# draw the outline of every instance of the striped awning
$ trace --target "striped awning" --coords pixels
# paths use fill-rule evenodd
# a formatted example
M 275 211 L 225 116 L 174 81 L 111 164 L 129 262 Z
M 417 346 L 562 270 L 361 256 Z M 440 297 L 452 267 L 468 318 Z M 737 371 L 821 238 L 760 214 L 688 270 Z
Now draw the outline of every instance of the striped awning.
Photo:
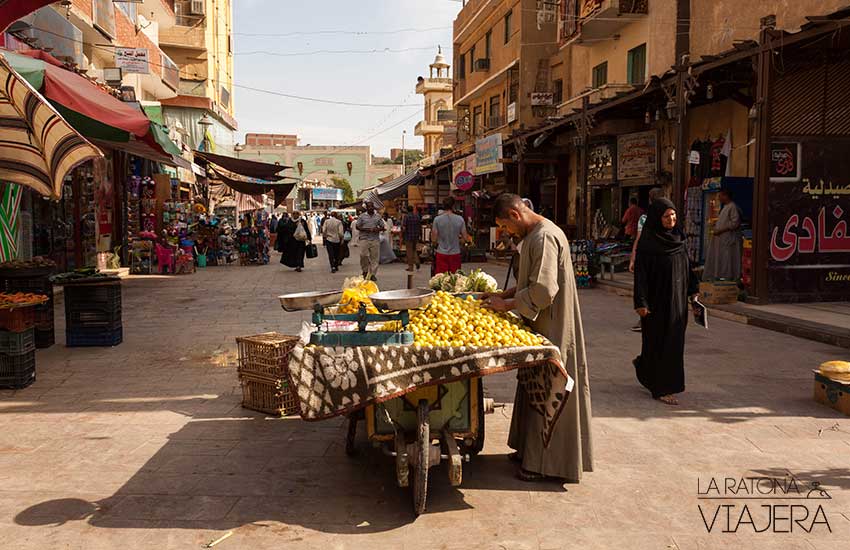
M 56 199 L 61 197 L 63 179 L 67 173 L 82 162 L 102 156 L 101 152 L 68 124 L 62 116 L 25 80 L 13 70 L 5 58 L 0 54 L 0 180 L 17 183 L 32 188 L 42 195 Z

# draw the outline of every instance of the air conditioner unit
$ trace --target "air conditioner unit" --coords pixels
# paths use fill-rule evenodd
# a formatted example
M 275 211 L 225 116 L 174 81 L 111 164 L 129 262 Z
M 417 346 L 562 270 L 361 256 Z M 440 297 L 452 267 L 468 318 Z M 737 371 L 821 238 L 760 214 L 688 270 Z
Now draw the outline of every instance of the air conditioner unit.
M 205 15 L 205 0 L 191 0 L 189 8 L 190 8 L 190 15 Z
M 490 58 L 482 58 L 475 60 L 474 67 L 475 71 L 489 71 L 490 67 Z

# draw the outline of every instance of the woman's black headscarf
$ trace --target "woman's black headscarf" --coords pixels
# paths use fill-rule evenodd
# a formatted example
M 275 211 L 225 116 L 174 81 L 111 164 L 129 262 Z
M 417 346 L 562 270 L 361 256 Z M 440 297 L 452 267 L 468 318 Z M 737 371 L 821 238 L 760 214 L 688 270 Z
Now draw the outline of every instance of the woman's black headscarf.
M 671 255 L 679 253 L 685 249 L 685 241 L 683 233 L 679 228 L 678 210 L 672 202 L 667 199 L 662 198 L 653 201 L 648 210 L 647 218 L 640 236 L 637 250 L 638 254 L 659 255 Z M 677 210 L 677 225 L 670 229 L 663 227 L 662 218 L 668 209 Z

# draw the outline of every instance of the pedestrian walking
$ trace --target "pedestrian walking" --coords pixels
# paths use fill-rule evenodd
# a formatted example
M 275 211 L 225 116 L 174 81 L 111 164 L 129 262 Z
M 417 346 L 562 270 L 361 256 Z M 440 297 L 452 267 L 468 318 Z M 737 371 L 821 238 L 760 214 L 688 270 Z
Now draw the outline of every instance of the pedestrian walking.
M 578 483 L 583 473 L 593 469 L 591 434 L 591 406 L 589 381 L 580 307 L 568 241 L 562 230 L 549 220 L 531 210 L 518 195 L 502 194 L 495 200 L 494 211 L 497 224 L 522 242 L 517 285 L 499 294 L 486 296 L 487 306 L 497 311 L 514 311 L 523 317 L 532 329 L 560 348 L 562 359 L 569 375 L 575 382 L 575 387 L 554 427 L 549 445 L 545 446 L 539 434 L 543 429 L 543 416 L 532 402 L 533 385 L 518 384 L 507 444 L 516 451 L 508 456 L 521 465 L 517 476 L 524 481 L 537 481 L 552 477 Z
M 461 242 L 469 239 L 464 219 L 453 211 L 455 201 L 451 196 L 444 200 L 444 211 L 435 218 L 432 224 L 431 240 L 436 246 L 434 275 L 449 272 L 453 273 L 459 270 L 462 264 L 461 257 Z
M 684 363 L 685 334 L 689 317 L 688 297 L 695 297 L 698 293 L 698 281 L 689 264 L 684 234 L 678 228 L 678 214 L 675 206 L 671 201 L 662 198 L 654 201 L 650 206 L 638 247 L 635 268 L 634 307 L 641 319 L 642 331 L 642 346 L 640 355 L 633 361 L 639 382 L 651 392 L 653 398 L 670 405 L 678 405 L 675 394 L 685 391 Z
M 642 213 L 638 219 L 636 229 L 635 239 L 633 243 L 630 257 L 629 270 L 630 272 L 634 273 L 635 269 L 635 263 L 639 240 L 647 217 L 646 213 Z M 662 188 L 658 187 L 653 187 L 648 194 L 649 202 L 650 206 L 654 201 L 664 197 L 664 192 Z M 641 323 L 639 318 L 637 323 L 631 327 L 630 331 L 637 332 L 641 332 Z
M 290 268 L 294 268 L 296 272 L 301 272 L 304 267 L 304 260 L 306 251 L 306 247 L 312 240 L 309 226 L 305 218 L 301 213 L 296 211 L 292 215 L 290 220 L 278 222 L 278 250 L 282 253 L 280 263 Z
M 341 247 L 344 237 L 344 230 L 342 221 L 334 214 L 329 214 L 322 223 L 322 236 L 327 250 L 331 271 L 333 273 L 337 273 L 341 256 Z
M 638 202 L 637 198 L 633 197 L 630 200 L 630 205 L 624 214 L 623 218 L 621 220 L 624 226 L 624 232 L 627 238 L 636 238 L 638 231 L 638 223 L 643 213 L 642 209 L 638 206 Z
M 405 254 L 408 266 L 406 270 L 410 272 L 414 271 L 414 266 L 418 270 L 421 266 L 418 250 L 418 245 L 421 235 L 421 226 L 422 228 L 421 218 L 414 207 L 408 207 L 402 219 L 401 226 L 405 249 Z
M 380 233 L 385 230 L 386 225 L 383 219 L 375 210 L 374 205 L 371 201 L 367 201 L 364 205 L 365 211 L 358 218 L 355 226 L 359 234 L 360 257 L 361 269 L 364 278 L 369 279 L 376 280 L 380 257 Z

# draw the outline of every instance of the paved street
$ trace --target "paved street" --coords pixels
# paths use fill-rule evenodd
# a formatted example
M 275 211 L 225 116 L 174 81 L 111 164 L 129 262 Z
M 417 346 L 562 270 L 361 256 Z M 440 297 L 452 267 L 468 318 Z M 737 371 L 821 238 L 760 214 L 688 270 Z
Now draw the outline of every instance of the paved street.
M 845 358 L 848 351 L 723 320 L 713 320 L 710 332 L 690 329 L 687 353 L 688 390 L 677 409 L 652 401 L 635 381 L 630 361 L 639 348 L 639 335 L 627 331 L 634 320 L 629 300 L 597 290 L 581 293 L 591 370 L 596 468 L 580 485 L 525 484 L 514 479 L 505 444 L 513 394 L 513 375 L 498 375 L 485 380 L 491 396 L 509 406 L 487 417 L 487 440 L 483 454 L 465 468 L 463 487 L 450 489 L 443 468 L 433 472 L 428 514 L 414 518 L 408 491 L 395 487 L 392 461 L 361 442 L 363 452 L 354 460 L 344 456 L 341 420 L 306 423 L 297 418 L 271 419 L 241 408 L 234 337 L 272 330 L 296 334 L 305 315 L 283 313 L 274 297 L 282 292 L 339 287 L 345 276 L 357 274 L 356 258 L 349 259 L 340 274 L 329 275 L 323 256 L 298 275 L 282 268 L 274 255 L 272 266 L 207 268 L 190 277 L 127 279 L 124 284 L 124 344 L 114 349 L 66 349 L 63 327 L 56 332 L 59 345 L 38 353 L 38 381 L 25 391 L 0 393 L 0 528 L 6 549 L 197 548 L 233 530 L 217 549 L 385 548 L 506 549 L 607 548 L 841 548 L 850 543 L 850 419 L 812 401 L 812 369 L 826 359 Z M 733 529 L 746 502 L 759 531 L 767 521 L 762 501 L 699 500 L 713 476 L 723 490 L 726 477 L 765 476 L 782 478 L 791 473 L 802 483 L 820 482 L 832 500 L 806 500 L 809 526 L 820 503 L 830 527 L 817 523 L 810 534 L 795 524 L 793 533 L 755 532 L 748 524 L 726 534 L 726 507 L 708 534 L 698 505 L 711 523 L 718 503 L 730 504 Z M 403 286 L 403 265 L 382 268 L 378 282 L 384 289 Z M 505 267 L 490 266 L 491 273 L 503 280 Z M 776 531 L 788 530 L 792 523 L 777 521 Z M 428 279 L 424 268 L 417 281 Z

